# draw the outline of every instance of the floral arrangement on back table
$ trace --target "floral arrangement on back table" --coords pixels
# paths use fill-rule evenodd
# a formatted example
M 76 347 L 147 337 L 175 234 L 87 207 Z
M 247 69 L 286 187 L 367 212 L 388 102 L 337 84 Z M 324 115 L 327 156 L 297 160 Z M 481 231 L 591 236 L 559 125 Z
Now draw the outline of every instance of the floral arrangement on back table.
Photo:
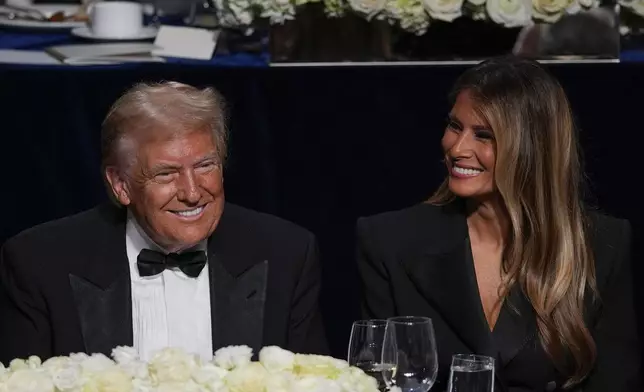
M 251 27 L 255 18 L 266 18 L 272 24 L 282 24 L 286 21 L 295 19 L 298 7 L 311 3 L 323 3 L 325 12 L 330 17 L 340 17 L 348 13 L 354 13 L 369 19 L 384 20 L 409 32 L 419 35 L 423 35 L 433 21 L 441 21 L 450 22 L 462 16 L 470 17 L 477 20 L 488 20 L 508 28 L 524 26 L 537 22 L 552 23 L 558 20 L 566 13 L 575 13 L 583 9 L 599 7 L 599 0 L 215 0 L 214 4 L 221 24 L 225 27 Z
M 644 29 L 644 0 L 619 0 L 618 2 L 620 6 L 620 32 L 623 36 L 629 34 L 635 31 L 641 33 Z
M 274 346 L 264 347 L 259 354 L 259 361 L 251 362 L 252 350 L 246 346 L 230 346 L 218 350 L 212 361 L 204 361 L 181 350 L 169 348 L 159 352 L 146 362 L 141 360 L 132 347 L 119 347 L 113 350 L 113 360 L 101 354 L 73 354 L 67 357 L 54 357 L 43 362 L 37 357 L 31 357 L 26 360 L 14 359 L 6 369 L 0 364 L 0 392 L 226 392 L 378 392 L 377 381 L 357 368 L 349 366 L 347 362 L 326 356 L 296 354 Z

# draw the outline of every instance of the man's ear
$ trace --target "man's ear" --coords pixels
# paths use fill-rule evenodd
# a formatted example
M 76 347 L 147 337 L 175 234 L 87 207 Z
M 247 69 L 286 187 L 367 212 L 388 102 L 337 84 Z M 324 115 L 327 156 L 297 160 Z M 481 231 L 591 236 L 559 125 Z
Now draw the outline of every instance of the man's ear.
M 125 177 L 123 175 L 116 167 L 112 166 L 105 167 L 105 172 L 104 174 L 107 181 L 114 196 L 122 205 L 127 206 L 131 203 L 130 191 Z

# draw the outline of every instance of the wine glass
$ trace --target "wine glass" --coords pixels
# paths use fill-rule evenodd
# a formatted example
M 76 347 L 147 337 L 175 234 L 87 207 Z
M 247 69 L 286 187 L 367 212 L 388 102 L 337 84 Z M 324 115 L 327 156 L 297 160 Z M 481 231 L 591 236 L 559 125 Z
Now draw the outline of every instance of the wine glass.
M 150 26 L 152 26 L 158 28 L 161 26 L 161 12 L 159 4 L 159 0 L 151 0 L 150 4 L 152 5 L 153 9 L 150 21 Z
M 437 350 L 433 326 L 431 319 L 424 317 L 396 317 L 388 319 L 382 353 L 382 363 L 394 364 L 392 371 L 382 372 L 387 387 L 398 387 L 404 392 L 426 392 L 430 390 L 436 380 L 438 368 Z
M 189 16 L 186 20 L 186 25 L 211 29 L 218 27 L 217 7 L 213 0 L 196 0 L 191 4 Z
M 494 392 L 494 381 L 495 363 L 493 358 L 479 355 L 463 354 L 458 354 L 453 356 L 451 365 L 448 392 Z
M 347 361 L 351 365 L 359 368 L 377 380 L 380 391 L 386 391 L 386 386 L 383 379 L 383 371 L 391 371 L 393 365 L 386 365 L 381 362 L 383 345 L 387 322 L 387 320 L 361 320 L 353 322 L 349 344 Z

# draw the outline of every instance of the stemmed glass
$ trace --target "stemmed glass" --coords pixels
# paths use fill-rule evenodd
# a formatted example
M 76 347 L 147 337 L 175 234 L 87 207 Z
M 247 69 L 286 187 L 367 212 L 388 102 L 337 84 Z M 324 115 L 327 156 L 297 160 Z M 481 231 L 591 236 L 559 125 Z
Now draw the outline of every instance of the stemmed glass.
M 494 392 L 494 383 L 495 363 L 493 358 L 485 356 L 466 354 L 458 354 L 453 356 L 450 373 L 448 392 Z
M 433 326 L 431 319 L 424 317 L 395 317 L 387 320 L 387 324 L 383 346 L 382 357 L 382 363 L 393 365 L 391 371 L 382 372 L 386 387 L 398 387 L 404 392 L 426 392 L 430 390 L 436 380 L 438 368 L 437 351 Z
M 152 26 L 158 28 L 161 26 L 161 19 L 160 17 L 161 13 L 159 4 L 159 0 L 150 0 L 150 2 L 153 8 L 153 12 L 151 16 L 150 22 L 150 26 Z
M 217 7 L 214 0 L 198 0 L 193 2 L 190 8 L 190 12 L 186 23 L 190 25 L 212 29 L 218 26 Z
M 360 320 L 353 323 L 349 344 L 347 361 L 351 365 L 359 368 L 377 380 L 379 389 L 384 392 L 386 389 L 386 385 L 383 379 L 383 371 L 392 371 L 393 365 L 389 364 L 388 365 L 381 362 L 382 356 L 383 345 L 387 323 L 387 320 Z

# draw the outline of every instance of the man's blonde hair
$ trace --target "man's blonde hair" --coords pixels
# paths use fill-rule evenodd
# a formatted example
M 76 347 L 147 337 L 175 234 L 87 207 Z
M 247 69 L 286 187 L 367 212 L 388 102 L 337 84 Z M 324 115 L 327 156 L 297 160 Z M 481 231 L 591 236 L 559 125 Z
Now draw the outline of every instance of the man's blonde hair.
M 124 146 L 134 133 L 152 137 L 158 134 L 177 136 L 193 132 L 210 131 L 217 149 L 219 161 L 223 164 L 227 155 L 227 136 L 224 98 L 213 88 L 199 89 L 190 85 L 170 81 L 166 82 L 137 84 L 117 100 L 110 109 L 102 125 L 101 148 L 103 173 L 107 166 L 119 166 L 124 159 Z M 132 151 L 129 151 L 128 161 L 132 160 Z

